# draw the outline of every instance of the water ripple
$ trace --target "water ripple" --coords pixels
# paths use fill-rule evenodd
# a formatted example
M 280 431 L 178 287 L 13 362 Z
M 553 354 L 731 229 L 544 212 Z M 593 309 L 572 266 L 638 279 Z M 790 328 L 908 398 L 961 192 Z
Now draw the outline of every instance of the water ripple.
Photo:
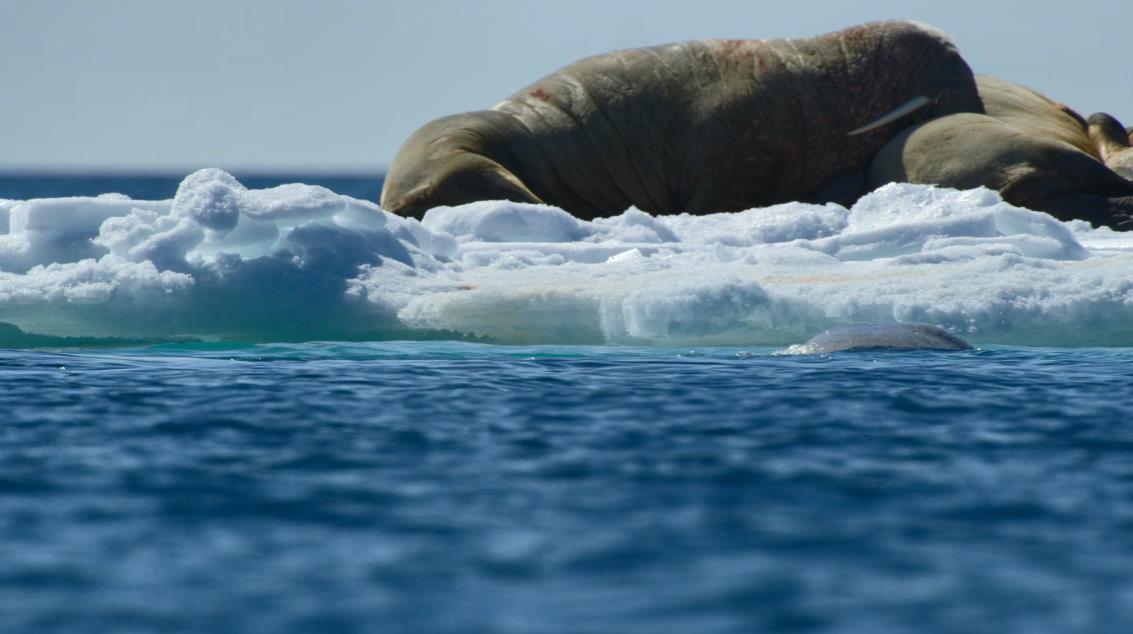
M 680 632 L 1128 631 L 1133 625 L 1133 425 L 1132 355 L 1127 350 L 994 348 L 964 353 L 855 353 L 809 358 L 777 356 L 765 349 L 519 348 L 447 343 L 257 345 L 171 344 L 113 352 L 0 352 L 0 562 L 4 631 L 161 630 L 463 632 Z

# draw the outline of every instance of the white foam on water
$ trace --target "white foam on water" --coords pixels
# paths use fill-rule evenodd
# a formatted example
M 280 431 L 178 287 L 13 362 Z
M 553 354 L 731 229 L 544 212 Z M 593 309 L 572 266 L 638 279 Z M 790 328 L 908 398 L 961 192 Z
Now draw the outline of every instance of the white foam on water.
M 466 336 L 504 343 L 591 343 L 681 345 L 782 345 L 799 342 L 835 324 L 917 322 L 939 325 L 973 342 L 1031 345 L 1133 345 L 1133 236 L 1010 206 L 988 189 L 962 191 L 894 183 L 865 196 L 851 208 L 791 203 L 733 214 L 653 216 L 633 208 L 613 217 L 586 222 L 552 206 L 489 201 L 430 210 L 422 221 L 391 216 L 372 203 L 300 183 L 252 191 L 221 170 L 207 168 L 186 177 L 172 201 L 138 201 L 114 193 L 97 197 L 0 201 L 0 319 L 30 332 L 64 336 L 229 338 L 258 340 Z

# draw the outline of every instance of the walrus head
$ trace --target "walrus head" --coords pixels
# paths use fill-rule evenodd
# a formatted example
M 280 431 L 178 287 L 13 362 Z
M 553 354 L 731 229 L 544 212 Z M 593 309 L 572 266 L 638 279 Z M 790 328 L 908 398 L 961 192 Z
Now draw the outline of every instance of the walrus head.
M 401 148 L 383 184 L 380 204 L 383 209 L 395 214 L 420 218 L 430 208 L 445 205 L 453 206 L 481 200 L 510 200 L 520 202 L 542 202 L 515 174 L 496 159 L 512 155 L 508 147 L 510 128 L 492 120 L 500 114 L 481 111 L 450 116 L 431 122 L 412 135 Z
M 888 58 L 904 61 L 894 69 L 879 69 L 878 84 L 887 84 L 909 96 L 908 100 L 850 132 L 849 136 L 857 136 L 899 121 L 905 126 L 938 117 L 961 112 L 983 113 L 984 109 L 972 71 L 951 40 L 941 31 L 925 24 L 908 21 L 896 21 L 874 25 L 885 33 L 879 45 L 888 51 Z
M 1098 157 L 1113 171 L 1128 179 L 1133 180 L 1133 139 L 1128 129 L 1123 127 L 1114 117 L 1104 113 L 1095 113 L 1088 118 L 1088 135 Z

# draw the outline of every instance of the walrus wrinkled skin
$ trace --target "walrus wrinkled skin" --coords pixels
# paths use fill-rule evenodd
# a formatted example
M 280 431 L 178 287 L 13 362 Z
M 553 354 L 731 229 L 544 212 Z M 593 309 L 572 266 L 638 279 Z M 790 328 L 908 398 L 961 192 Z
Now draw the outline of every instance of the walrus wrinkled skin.
M 432 207 L 490 199 L 549 203 L 584 219 L 620 213 L 632 205 L 651 213 L 704 213 L 739 210 L 794 200 L 851 203 L 861 194 L 870 160 L 891 137 L 911 124 L 958 112 L 983 112 L 972 72 L 945 34 L 916 22 L 876 22 L 812 38 L 780 40 L 701 40 L 616 52 L 584 59 L 542 79 L 487 110 L 454 115 L 428 123 L 404 143 L 386 177 L 380 204 L 390 212 L 419 217 Z M 851 135 L 859 128 L 894 110 L 899 117 L 874 129 Z
M 933 184 L 963 189 L 983 186 L 998 190 L 1008 203 L 1046 212 L 1062 220 L 1080 219 L 1122 230 L 1133 229 L 1133 156 L 1127 131 L 1111 116 L 1099 113 L 1085 119 L 1066 106 L 1021 85 L 978 74 L 977 81 L 986 114 L 960 113 L 912 126 L 896 136 L 881 149 L 870 167 L 869 184 L 872 188 L 892 181 Z

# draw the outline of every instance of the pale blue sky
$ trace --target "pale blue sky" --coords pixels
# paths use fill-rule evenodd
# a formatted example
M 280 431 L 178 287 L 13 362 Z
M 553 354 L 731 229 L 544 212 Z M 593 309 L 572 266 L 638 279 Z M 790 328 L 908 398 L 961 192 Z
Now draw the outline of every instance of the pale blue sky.
M 122 0 L 118 1 L 0 0 L 0 169 L 17 167 L 187 170 L 209 165 L 233 169 L 376 169 L 388 166 L 401 142 L 418 126 L 441 115 L 488 107 L 541 76 L 581 57 L 614 49 L 703 37 L 762 38 L 812 35 L 875 19 L 912 18 L 933 24 L 951 35 L 974 69 L 1030 85 L 1086 114 L 1104 109 L 1133 126 L 1133 87 L 1128 30 L 1133 26 L 1133 1 L 1109 0 L 1074 3 L 1037 0 L 1031 2 L 880 0 L 841 2 L 731 0 L 391 1 Z

